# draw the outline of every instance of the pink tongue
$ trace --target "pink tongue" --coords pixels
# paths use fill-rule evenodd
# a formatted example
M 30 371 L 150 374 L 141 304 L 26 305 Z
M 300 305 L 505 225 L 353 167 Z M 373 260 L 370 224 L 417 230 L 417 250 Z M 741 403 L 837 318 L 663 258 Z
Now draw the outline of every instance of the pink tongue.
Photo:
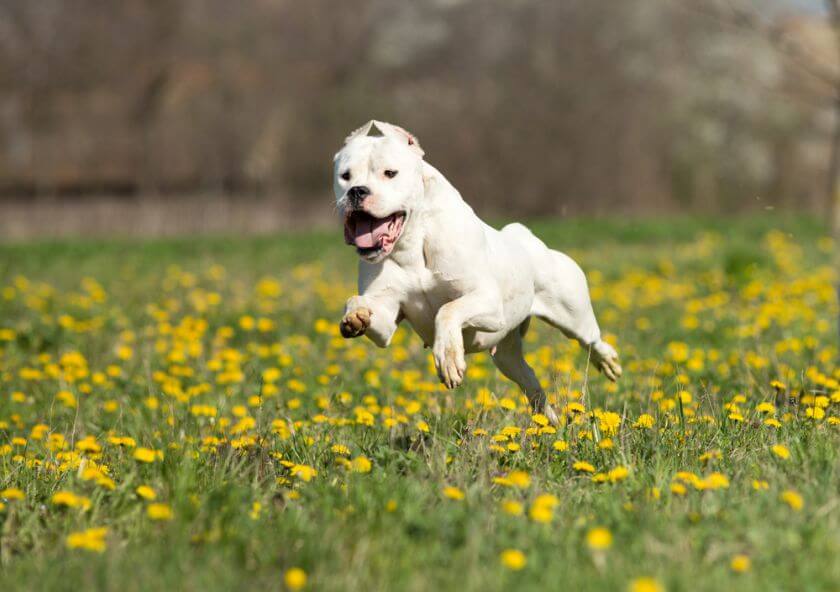
M 370 217 L 364 217 L 356 221 L 354 242 L 357 247 L 362 248 L 372 248 L 378 246 L 381 238 L 387 234 L 387 227 L 392 217 L 377 219 Z

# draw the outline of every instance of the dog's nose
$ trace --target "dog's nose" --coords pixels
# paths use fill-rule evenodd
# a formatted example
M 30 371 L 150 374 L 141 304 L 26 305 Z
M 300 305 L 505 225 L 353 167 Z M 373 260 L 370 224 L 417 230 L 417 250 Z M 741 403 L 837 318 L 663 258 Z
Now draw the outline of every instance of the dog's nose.
M 364 186 L 352 186 L 348 191 L 348 197 L 350 202 L 354 207 L 358 207 L 366 197 L 370 195 L 371 193 L 368 187 Z

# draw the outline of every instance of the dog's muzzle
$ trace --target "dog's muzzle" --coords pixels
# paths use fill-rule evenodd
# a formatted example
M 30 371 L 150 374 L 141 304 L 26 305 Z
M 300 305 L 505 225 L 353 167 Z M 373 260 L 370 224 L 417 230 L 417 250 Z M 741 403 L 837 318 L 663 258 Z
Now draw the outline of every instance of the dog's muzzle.
M 363 210 L 350 210 L 346 215 L 344 228 L 345 240 L 347 244 L 355 246 L 359 254 L 363 256 L 376 256 L 390 253 L 402 233 L 406 216 L 405 212 L 396 212 L 384 218 L 378 218 Z

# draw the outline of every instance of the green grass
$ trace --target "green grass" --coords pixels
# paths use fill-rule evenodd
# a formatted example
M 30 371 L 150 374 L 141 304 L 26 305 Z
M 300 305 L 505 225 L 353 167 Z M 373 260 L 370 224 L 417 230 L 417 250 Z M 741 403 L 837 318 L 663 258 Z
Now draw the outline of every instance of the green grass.
M 422 342 L 404 327 L 386 351 L 365 340 L 343 341 L 336 332 L 344 301 L 355 289 L 355 258 L 336 231 L 247 239 L 224 237 L 154 241 L 77 241 L 0 246 L 0 489 L 21 489 L 24 500 L 8 499 L 0 515 L 0 584 L 7 589 L 223 590 L 283 589 L 286 570 L 299 566 L 308 574 L 307 590 L 625 590 L 637 577 L 652 577 L 666 590 L 836 590 L 840 584 L 840 395 L 832 246 L 819 222 L 805 217 L 764 215 L 735 219 L 598 220 L 540 221 L 530 225 L 549 245 L 574 255 L 588 274 L 601 327 L 621 352 L 625 375 L 616 387 L 586 370 L 585 354 L 557 332 L 536 322 L 528 336 L 529 359 L 559 408 L 580 401 L 586 412 L 569 412 L 555 433 L 541 433 L 514 385 L 499 376 L 486 354 L 470 356 L 468 382 L 453 392 L 441 390 Z M 103 552 L 67 547 L 68 534 L 95 527 L 108 528 Z M 135 489 L 148 484 L 172 511 L 172 520 L 152 521 Z M 163 453 L 164 459 L 147 464 L 133 459 L 133 449 L 109 442 L 116 435 Z M 629 476 L 599 484 L 572 465 L 586 460 L 601 474 L 626 466 Z M 547 524 L 530 518 L 529 511 L 540 494 L 552 494 L 558 501 Z M 337 443 L 371 462 L 371 472 L 354 472 L 331 448 Z M 88 498 L 88 509 L 57 507 L 51 499 L 60 490 Z M 587 532 L 605 526 L 614 537 L 609 550 L 589 549 Z M 505 549 L 520 549 L 528 560 L 523 570 L 509 570 L 498 558 Z M 494 480 L 516 470 L 531 477 L 527 488 L 509 487 Z M 284 462 L 317 470 L 309 482 L 293 475 Z M 737 554 L 750 557 L 751 569 L 737 574 L 729 565 Z M 784 491 L 798 492 L 804 504 L 798 512 L 780 498 Z M 99 454 L 75 449 L 89 435 L 102 447 Z M 702 487 L 713 472 L 725 476 L 728 487 Z M 98 465 L 113 483 L 88 477 L 84 470 Z M 504 513 L 503 500 L 519 501 L 523 515 Z M 522 431 L 498 443 L 492 437 L 511 425 Z M 602 412 L 614 412 L 621 420 L 613 435 Z M 655 418 L 650 430 L 633 426 L 642 413 Z M 465 493 L 461 501 L 442 495 L 448 485 Z M 215 418 L 193 414 L 195 405 L 215 409 Z M 779 443 L 791 456 L 783 460 L 770 450 Z M 692 471 L 700 487 L 675 474 Z M 684 496 L 670 490 L 674 482 L 686 485 Z M 757 406 L 770 402 L 777 409 L 768 415 Z M 560 439 L 569 445 L 562 453 L 552 447 Z

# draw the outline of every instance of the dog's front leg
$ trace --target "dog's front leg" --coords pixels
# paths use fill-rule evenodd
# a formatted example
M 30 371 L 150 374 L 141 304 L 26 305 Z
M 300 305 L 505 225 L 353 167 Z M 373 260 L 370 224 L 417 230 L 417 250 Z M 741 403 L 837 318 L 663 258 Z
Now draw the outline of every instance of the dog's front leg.
M 379 347 L 387 347 L 400 321 L 400 308 L 399 303 L 388 299 L 365 295 L 357 295 L 349 298 L 345 306 L 345 313 L 340 323 L 340 331 L 343 337 L 352 338 L 365 335 Z
M 435 338 L 433 346 L 433 354 L 438 375 L 441 381 L 450 389 L 459 386 L 463 380 L 466 368 L 463 334 L 463 329 L 469 327 L 484 331 L 493 332 L 501 330 L 504 322 L 502 302 L 497 290 L 489 287 L 470 292 L 440 307 L 435 318 Z

